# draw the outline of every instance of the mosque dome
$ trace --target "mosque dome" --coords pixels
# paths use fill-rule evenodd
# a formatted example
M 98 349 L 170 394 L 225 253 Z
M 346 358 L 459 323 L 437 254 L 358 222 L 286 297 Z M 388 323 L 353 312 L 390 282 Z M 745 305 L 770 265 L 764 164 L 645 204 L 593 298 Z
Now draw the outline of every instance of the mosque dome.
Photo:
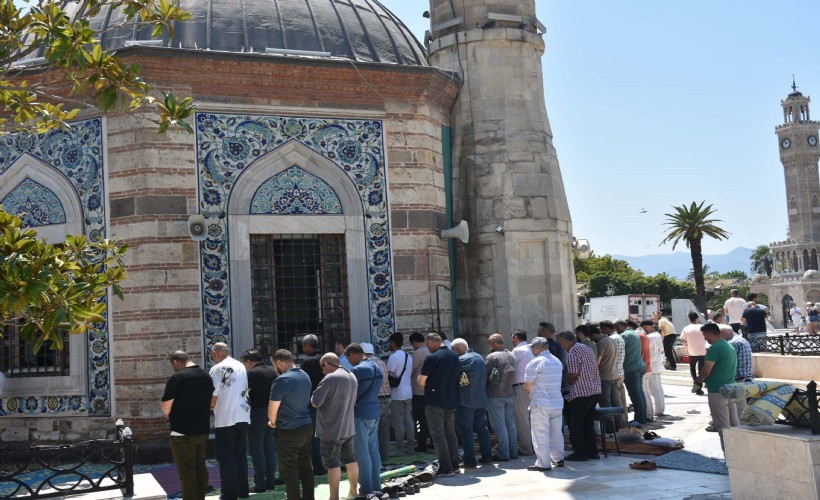
M 820 280 L 820 274 L 817 270 L 809 269 L 803 274 L 802 279 L 804 281 L 809 281 Z
M 151 45 L 171 48 L 194 49 L 239 53 L 266 53 L 267 49 L 291 55 L 316 55 L 325 54 L 358 62 L 372 62 L 416 66 L 427 66 L 426 57 L 423 47 L 404 24 L 391 12 L 375 0 L 247 0 L 239 1 L 199 0 L 180 0 L 180 7 L 191 14 L 191 20 L 175 23 L 175 36 L 170 40 L 167 34 Z M 111 11 L 106 7 L 89 21 L 91 28 L 102 31 L 101 41 L 107 49 L 120 49 L 128 45 L 156 39 L 151 36 L 151 28 L 132 24 L 120 26 L 123 19 L 121 11 Z M 83 15 L 81 3 L 65 2 L 65 10 L 75 18 Z

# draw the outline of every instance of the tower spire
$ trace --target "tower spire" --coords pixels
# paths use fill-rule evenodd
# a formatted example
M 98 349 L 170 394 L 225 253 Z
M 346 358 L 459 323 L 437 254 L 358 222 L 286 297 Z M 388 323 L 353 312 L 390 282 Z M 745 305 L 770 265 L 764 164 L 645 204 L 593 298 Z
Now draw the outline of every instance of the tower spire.
M 793 81 L 792 88 L 794 92 L 797 92 L 797 88 L 795 80 L 795 77 L 793 73 Z

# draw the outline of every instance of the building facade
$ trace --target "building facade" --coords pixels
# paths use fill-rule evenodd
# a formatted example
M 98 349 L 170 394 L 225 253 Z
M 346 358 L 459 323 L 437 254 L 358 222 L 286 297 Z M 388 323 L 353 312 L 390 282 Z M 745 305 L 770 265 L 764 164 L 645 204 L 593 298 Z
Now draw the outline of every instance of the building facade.
M 765 293 L 772 308 L 772 324 L 782 327 L 788 324 L 788 310 L 794 302 L 802 311 L 807 302 L 820 302 L 820 274 L 818 270 L 818 253 L 820 249 L 820 177 L 818 173 L 818 161 L 820 157 L 818 142 L 820 122 L 810 119 L 810 98 L 797 90 L 797 86 L 793 84 L 791 93 L 781 103 L 783 110 L 783 123 L 775 128 L 781 161 L 783 165 L 786 189 L 789 235 L 787 240 L 769 244 L 773 262 L 773 272 L 770 278 L 765 275 L 758 275 L 752 278 L 752 290 Z
M 540 58 L 543 46 L 532 2 L 468 2 L 467 22 L 442 32 L 441 2 L 432 2 L 432 35 L 424 48 L 400 20 L 374 0 L 246 1 L 239 5 L 188 0 L 180 3 L 193 19 L 176 25 L 175 37 L 152 40 L 149 29 L 120 25 L 116 16 L 102 11 L 90 24 L 106 33 L 101 40 L 129 62 L 140 62 L 143 77 L 158 89 L 192 97 L 198 104 L 193 133 L 158 134 L 149 114 L 84 114 L 69 130 L 34 136 L 0 136 L 0 203 L 54 243 L 75 232 L 127 242 L 125 300 L 110 299 L 106 324 L 85 336 L 71 336 L 64 353 L 31 353 L 8 328 L 0 358 L 7 380 L 0 401 L 0 435 L 4 441 L 57 441 L 104 436 L 120 417 L 144 440 L 158 440 L 168 433 L 158 402 L 170 371 L 168 353 L 182 348 L 206 366 L 212 343 L 226 341 L 236 355 L 253 346 L 268 354 L 282 347 L 298 353 L 301 336 L 313 332 L 329 350 L 337 340 L 369 341 L 385 349 L 388 335 L 437 328 L 484 346 L 487 335 L 517 327 L 533 330 L 541 320 L 569 327 L 575 312 L 570 220 L 544 105 Z M 473 73 L 452 64 L 451 54 L 474 49 L 465 43 L 480 34 L 486 42 L 468 42 L 484 52 Z M 475 236 L 468 244 L 440 238 L 440 232 L 464 218 Z M 477 16 L 485 20 L 495 11 L 522 19 L 474 28 Z M 192 215 L 205 218 L 204 241 L 193 240 L 188 228 Z M 510 81 L 500 81 L 488 67 L 500 58 L 508 61 Z M 485 115 L 474 132 L 465 117 L 469 110 Z M 485 108 L 486 96 L 509 95 L 509 100 Z

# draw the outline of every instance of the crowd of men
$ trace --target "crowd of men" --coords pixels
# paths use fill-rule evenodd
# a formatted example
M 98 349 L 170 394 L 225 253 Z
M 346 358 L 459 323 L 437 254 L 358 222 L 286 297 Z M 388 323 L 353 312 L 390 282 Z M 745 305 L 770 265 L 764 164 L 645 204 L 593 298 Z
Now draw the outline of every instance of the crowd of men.
M 484 359 L 462 337 L 451 342 L 438 333 L 414 333 L 409 336 L 412 352 L 404 350 L 405 335 L 396 332 L 389 339 L 390 355 L 384 363 L 369 343 L 337 343 L 336 352 L 323 353 L 316 335 L 302 337 L 303 358 L 297 367 L 295 354 L 281 348 L 273 354 L 271 366 L 256 349 L 247 351 L 236 361 L 225 343 L 214 344 L 210 352 L 214 364 L 208 373 L 196 365 L 184 351 L 175 351 L 170 358 L 174 373 L 167 384 L 161 408 L 171 423 L 171 446 L 186 500 L 204 498 L 208 476 L 204 461 L 212 410 L 223 499 L 247 498 L 250 491 L 263 492 L 284 484 L 288 499 L 313 499 L 314 476 L 327 474 L 332 500 L 339 499 L 343 465 L 350 483 L 346 498 L 365 496 L 381 489 L 381 460 L 389 456 L 391 429 L 395 454 L 436 450 L 439 477 L 450 477 L 461 469 L 508 461 L 522 455 L 535 455 L 536 462 L 527 469 L 544 473 L 565 462 L 599 459 L 594 423 L 596 406 L 622 408 L 606 431 L 611 433 L 627 427 L 639 427 L 665 413 L 661 371 L 676 368 L 667 345 L 674 345 L 676 333 L 670 322 L 658 315 L 639 324 L 630 320 L 605 321 L 557 333 L 553 324 L 541 323 L 530 343 L 524 330 L 514 330 L 508 339 L 497 332 L 488 338 L 489 355 Z M 716 321 L 701 326 L 695 312 L 680 337 L 689 350 L 694 393 L 702 394 L 705 385 L 715 431 L 737 424 L 743 403 L 727 405 L 718 390 L 725 384 L 751 380 L 751 346 L 718 313 Z M 740 316 L 750 320 L 755 317 L 753 296 Z M 254 470 L 252 490 L 249 484 L 246 454 L 249 448 Z M 572 452 L 564 455 L 564 427 L 568 428 Z M 491 447 L 491 431 L 498 441 L 494 453 Z M 630 420 L 627 393 L 635 412 Z M 477 436 L 479 456 L 474 451 Z

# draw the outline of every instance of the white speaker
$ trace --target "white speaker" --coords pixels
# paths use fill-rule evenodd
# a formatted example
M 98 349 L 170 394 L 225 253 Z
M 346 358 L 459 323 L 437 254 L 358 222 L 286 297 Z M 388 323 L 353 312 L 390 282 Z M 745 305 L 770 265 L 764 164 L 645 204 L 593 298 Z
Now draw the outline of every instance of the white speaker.
M 449 238 L 460 239 L 466 245 L 469 241 L 469 230 L 468 225 L 466 221 L 462 220 L 458 225 L 450 229 L 445 230 L 441 231 L 441 235 L 439 236 L 443 239 L 445 238 Z
M 189 217 L 187 226 L 189 234 L 194 241 L 204 241 L 207 237 L 207 225 L 205 217 L 200 214 L 194 214 Z
M 591 249 L 589 241 L 585 239 L 576 239 L 575 249 L 576 255 L 579 260 L 585 260 L 589 258 L 591 254 Z

